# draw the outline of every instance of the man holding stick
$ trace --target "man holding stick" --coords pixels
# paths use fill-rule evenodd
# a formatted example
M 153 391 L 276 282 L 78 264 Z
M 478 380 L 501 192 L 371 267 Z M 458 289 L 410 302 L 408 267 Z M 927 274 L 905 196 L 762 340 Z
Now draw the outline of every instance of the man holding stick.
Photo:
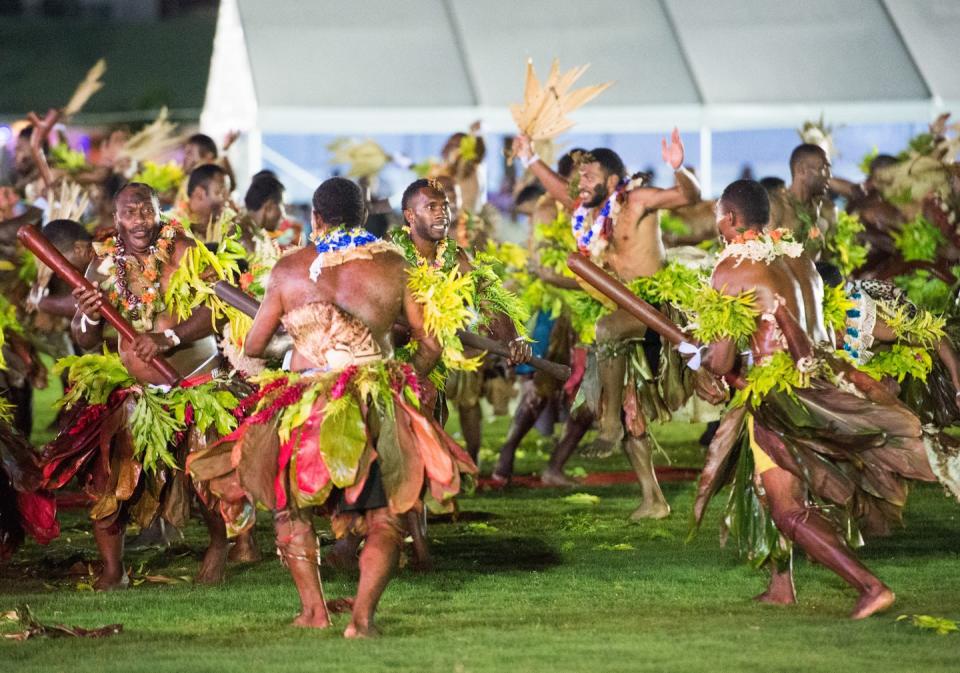
M 789 551 L 775 563 L 776 531 L 801 547 L 814 560 L 838 574 L 858 591 L 860 597 L 850 617 L 859 620 L 890 607 L 895 595 L 858 560 L 831 521 L 810 501 L 834 504 L 854 520 L 875 524 L 898 519 L 906 495 L 902 479 L 934 480 L 921 439 L 919 420 L 875 381 L 813 348 L 827 334 L 822 321 L 822 287 L 812 262 L 785 229 L 761 233 L 769 218 L 769 204 L 764 188 L 754 181 L 738 181 L 727 187 L 717 206 L 718 227 L 727 242 L 711 282 L 720 299 L 749 300 L 756 320 L 754 330 L 745 334 L 755 364 L 742 381 L 733 406 L 712 444 L 698 490 L 695 514 L 699 522 L 710 497 L 720 489 L 720 476 L 744 471 L 732 466 L 738 454 L 763 488 L 757 491 L 748 477 L 734 486 L 751 491 L 733 501 L 757 504 L 762 501 L 776 530 L 764 533 L 765 522 L 733 534 L 751 537 L 753 561 L 771 560 L 771 585 L 757 600 L 785 605 L 796 602 Z M 738 339 L 732 334 L 708 346 L 704 365 L 718 375 L 734 371 Z M 649 312 L 649 306 L 622 296 L 617 300 L 677 343 L 683 335 Z M 727 513 L 733 530 L 739 520 L 766 521 L 760 514 Z M 832 381 L 839 375 L 859 390 L 859 395 L 839 389 Z M 596 287 L 616 285 L 606 279 L 593 280 Z M 734 451 L 744 435 L 745 450 Z
M 161 223 L 156 193 L 149 186 L 133 182 L 120 190 L 115 199 L 116 237 L 96 246 L 97 255 L 85 273 L 90 284 L 73 289 L 77 307 L 71 326 L 74 341 L 85 350 L 95 349 L 104 342 L 103 310 L 108 302 L 126 322 L 131 338 L 119 338 L 119 357 L 108 354 L 66 358 L 60 366 L 70 370 L 67 406 L 80 402 L 66 428 L 43 452 L 42 466 L 47 486 L 57 489 L 78 474 L 95 501 L 91 514 L 95 538 L 104 566 L 94 588 L 107 590 L 128 585 L 122 562 L 124 529 L 131 518 L 145 528 L 159 516 L 175 527 L 183 527 L 190 511 L 190 485 L 180 470 L 185 452 L 203 444 L 205 431 L 214 424 L 219 432 L 229 431 L 235 423 L 229 411 L 232 395 L 213 395 L 223 382 L 213 379 L 219 359 L 211 310 L 199 305 L 181 322 L 165 301 L 177 270 L 195 244 L 177 225 Z M 222 519 L 200 506 L 212 538 L 195 581 L 214 584 L 222 579 L 227 551 L 226 533 Z
M 572 213 L 572 228 L 579 249 L 624 282 L 656 274 L 665 262 L 665 251 L 661 237 L 658 210 L 673 208 L 697 202 L 700 192 L 698 182 L 683 166 L 684 151 L 679 132 L 674 129 L 669 144 L 662 142 L 662 157 L 675 171 L 677 184 L 669 189 L 659 189 L 646 184 L 646 176 L 642 174 L 629 179 L 622 159 L 610 149 L 598 148 L 581 158 L 577 198 L 570 197 L 568 181 L 556 173 L 535 155 L 530 140 L 521 134 L 514 139 L 513 152 L 562 206 Z M 609 455 L 624 438 L 625 427 L 630 431 L 623 448 L 636 472 L 643 492 L 643 501 L 630 519 L 661 518 L 669 516 L 670 508 L 659 487 L 652 466 L 653 445 L 640 409 L 632 409 L 625 423 L 623 416 L 625 407 L 624 380 L 642 376 L 627 371 L 628 350 L 643 339 L 646 326 L 622 310 L 615 310 L 597 323 L 596 365 L 599 376 L 599 395 L 592 413 L 599 425 L 599 433 L 594 445 L 594 454 Z M 590 425 L 591 415 L 584 409 L 572 415 L 547 473 L 557 484 L 563 484 L 562 466 Z

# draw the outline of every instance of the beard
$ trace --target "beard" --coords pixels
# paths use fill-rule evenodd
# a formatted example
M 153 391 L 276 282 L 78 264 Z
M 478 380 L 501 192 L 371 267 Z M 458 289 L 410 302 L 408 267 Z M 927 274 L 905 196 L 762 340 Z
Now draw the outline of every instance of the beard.
M 596 185 L 592 191 L 589 199 L 584 202 L 584 206 L 589 209 L 592 209 L 598 207 L 608 198 L 609 194 L 604 184 L 602 183 Z

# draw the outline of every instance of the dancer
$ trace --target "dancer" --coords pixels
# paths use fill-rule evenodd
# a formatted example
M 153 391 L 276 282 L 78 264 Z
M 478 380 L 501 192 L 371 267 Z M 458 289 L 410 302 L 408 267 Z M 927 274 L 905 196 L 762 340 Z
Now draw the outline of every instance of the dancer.
M 699 200 L 699 184 L 683 166 L 684 151 L 679 132 L 675 128 L 668 143 L 662 142 L 662 157 L 675 171 L 677 184 L 668 190 L 648 186 L 645 174 L 640 174 L 628 180 L 623 161 L 614 151 L 604 148 L 595 149 L 582 158 L 579 170 L 578 196 L 575 200 L 569 193 L 569 182 L 553 171 L 534 154 L 530 140 L 521 134 L 514 139 L 513 150 L 556 200 L 573 213 L 573 231 L 579 249 L 626 282 L 656 274 L 663 266 L 665 255 L 657 211 L 686 205 Z M 642 343 L 646 327 L 623 310 L 616 310 L 600 320 L 596 327 L 595 367 L 598 373 L 599 391 L 596 402 L 573 413 L 544 476 L 561 484 L 569 483 L 562 473 L 562 467 L 596 417 L 600 429 L 592 451 L 598 455 L 609 455 L 624 438 L 625 426 L 631 431 L 622 446 L 639 478 L 644 500 L 631 516 L 632 520 L 668 517 L 670 508 L 657 482 L 652 463 L 653 443 L 647 432 L 647 424 L 631 389 L 631 415 L 624 421 L 624 383 L 629 377 L 632 390 L 644 380 L 646 372 L 627 372 L 627 350 L 639 349 L 639 356 L 629 359 L 638 364 L 643 356 Z
M 360 579 L 345 638 L 375 636 L 374 613 L 398 559 L 402 537 L 401 516 L 420 507 L 420 495 L 425 484 L 439 503 L 458 494 L 461 472 L 476 473 L 475 464 L 436 424 L 419 411 L 421 383 L 439 356 L 439 344 L 424 330 L 421 311 L 406 287 L 406 261 L 394 245 L 376 238 L 362 228 L 365 210 L 361 189 L 345 178 L 331 178 L 318 186 L 313 199 L 313 230 L 317 233 L 316 246 L 285 255 L 272 270 L 267 292 L 243 347 L 247 356 L 261 356 L 281 323 L 294 340 L 290 373 L 274 372 L 259 378 L 260 392 L 243 403 L 251 413 L 229 440 L 190 457 L 188 465 L 194 477 L 209 481 L 211 489 L 222 497 L 222 515 L 232 521 L 250 501 L 274 511 L 278 552 L 290 570 L 303 607 L 294 625 L 321 628 L 331 625 L 318 574 L 319 556 L 311 520 L 313 507 L 324 505 L 333 511 L 333 526 L 339 537 L 353 531 L 367 538 L 359 559 Z M 394 358 L 391 329 L 402 314 L 419 346 L 412 356 L 412 367 Z
M 714 271 L 712 285 L 722 296 L 753 299 L 757 327 L 748 337 L 754 366 L 746 375 L 747 389 L 734 398 L 748 408 L 729 411 L 710 449 L 694 509 L 699 520 L 709 496 L 717 491 L 720 473 L 728 474 L 744 415 L 750 452 L 741 453 L 741 460 L 753 459 L 753 469 L 762 488 L 760 495 L 778 531 L 855 588 L 860 596 L 850 617 L 859 620 L 890 607 L 895 594 L 858 560 L 833 524 L 811 500 L 824 501 L 838 505 L 867 526 L 880 526 L 898 518 L 907 492 L 902 479 L 934 480 L 924 452 L 919 420 L 880 385 L 818 352 L 811 345 L 830 341 L 822 314 L 822 285 L 811 260 L 785 229 L 760 234 L 769 219 L 769 204 L 765 188 L 752 181 L 737 181 L 725 189 L 717 208 L 717 226 L 728 243 Z M 772 564 L 770 588 L 757 599 L 782 604 L 796 602 L 789 551 Z M 738 348 L 733 337 L 711 344 L 704 362 L 711 372 L 722 375 L 734 369 Z M 862 388 L 862 397 L 834 386 L 828 367 L 838 367 L 848 381 Z M 752 488 L 749 478 L 740 477 L 740 488 Z M 777 545 L 765 539 L 767 555 Z

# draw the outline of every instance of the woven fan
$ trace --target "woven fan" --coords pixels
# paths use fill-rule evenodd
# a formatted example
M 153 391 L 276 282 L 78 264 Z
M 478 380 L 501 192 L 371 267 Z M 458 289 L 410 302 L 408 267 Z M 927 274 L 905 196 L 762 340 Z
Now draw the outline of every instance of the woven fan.
M 182 141 L 182 137 L 176 134 L 176 125 L 168 120 L 168 109 L 164 106 L 160 111 L 156 120 L 133 136 L 126 142 L 118 154 L 118 158 L 129 158 L 136 162 L 140 162 L 149 159 L 155 159 L 162 156 L 180 145 Z
M 528 59 L 523 103 L 510 106 L 511 113 L 520 131 L 534 141 L 553 138 L 573 127 L 573 122 L 567 118 L 570 113 L 584 105 L 609 87 L 613 82 L 573 89 L 573 84 L 588 70 L 589 64 L 573 68 L 561 74 L 559 70 L 559 61 L 554 58 L 548 78 L 542 86 L 536 76 L 532 61 Z
M 85 78 L 78 86 L 70 100 L 62 110 L 61 116 L 65 119 L 70 117 L 80 111 L 92 95 L 101 89 L 105 85 L 100 80 L 106 69 L 106 61 L 102 57 L 88 72 Z

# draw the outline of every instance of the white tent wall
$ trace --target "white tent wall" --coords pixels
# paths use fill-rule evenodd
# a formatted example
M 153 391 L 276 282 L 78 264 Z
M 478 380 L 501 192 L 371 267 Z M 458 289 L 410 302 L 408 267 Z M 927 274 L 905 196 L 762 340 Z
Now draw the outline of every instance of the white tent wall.
M 217 138 L 230 126 L 248 133 L 235 158 L 241 182 L 266 161 L 302 186 L 329 173 L 329 166 L 304 160 L 297 146 L 319 147 L 312 139 L 342 136 L 385 138 L 442 135 L 462 129 L 479 118 L 495 153 L 499 148 L 499 137 L 515 130 L 507 106 L 521 97 L 524 61 L 531 56 L 542 75 L 556 56 L 563 67 L 590 62 L 585 84 L 614 79 L 617 84 L 575 115 L 577 126 L 568 143 L 576 143 L 578 135 L 604 134 L 615 143 L 636 134 L 664 133 L 679 125 L 710 193 L 715 192 L 726 167 L 711 180 L 715 162 L 724 155 L 728 138 L 743 138 L 739 131 L 768 129 L 778 137 L 809 119 L 822 118 L 841 129 L 893 129 L 898 143 L 960 96 L 960 74 L 949 57 L 960 22 L 960 4 L 952 0 L 809 0 L 801 4 L 780 0 L 595 0 L 585 3 L 501 0 L 222 0 L 202 126 Z M 646 165 L 657 158 L 654 146 L 634 160 Z M 854 163 L 869 146 L 849 149 L 845 160 Z M 491 187 L 496 188 L 496 169 L 491 172 Z

